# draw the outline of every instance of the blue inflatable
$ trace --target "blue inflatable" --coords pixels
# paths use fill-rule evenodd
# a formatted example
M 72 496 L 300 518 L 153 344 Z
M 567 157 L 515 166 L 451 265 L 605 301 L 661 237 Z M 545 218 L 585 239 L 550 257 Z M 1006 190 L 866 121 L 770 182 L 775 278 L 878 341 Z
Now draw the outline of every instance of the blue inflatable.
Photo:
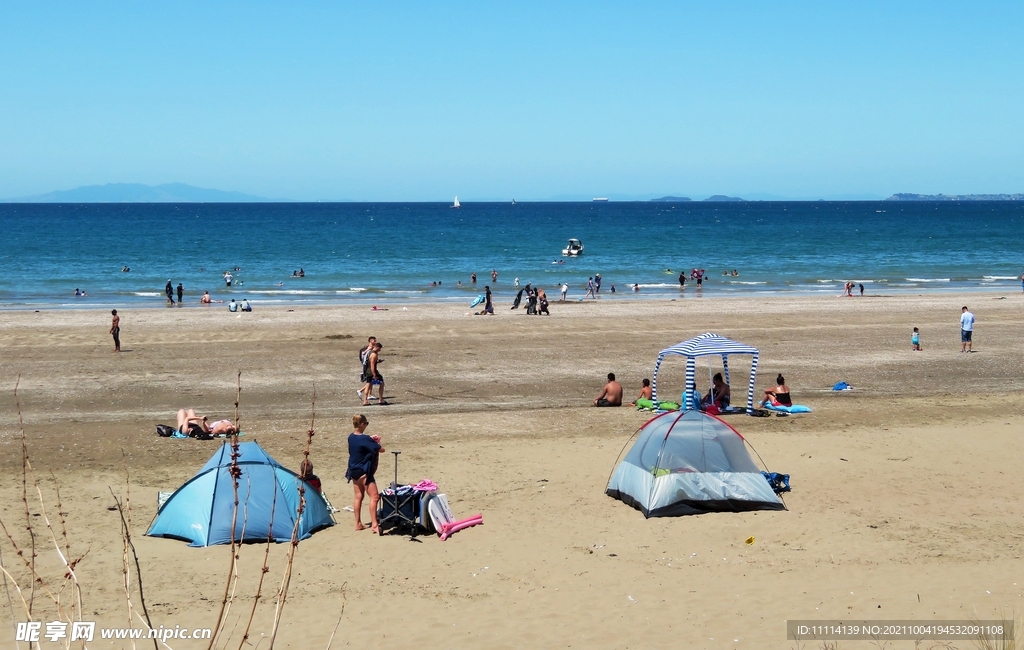
M 471 303 L 470 308 L 472 308 L 484 302 L 486 298 L 484 294 L 481 294 L 477 296 L 475 300 Z
M 784 405 L 773 405 L 769 403 L 764 404 L 764 408 L 772 411 L 790 413 L 808 413 L 812 412 L 812 409 L 806 406 L 802 405 L 782 406 Z

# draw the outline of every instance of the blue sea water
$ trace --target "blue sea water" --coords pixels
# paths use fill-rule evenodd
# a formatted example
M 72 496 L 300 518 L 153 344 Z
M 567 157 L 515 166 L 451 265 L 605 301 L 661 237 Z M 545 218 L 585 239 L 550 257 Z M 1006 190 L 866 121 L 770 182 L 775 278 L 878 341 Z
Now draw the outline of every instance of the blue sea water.
M 205 289 L 216 299 L 248 298 L 251 302 L 284 304 L 354 302 L 384 306 L 419 301 L 469 301 L 489 283 L 491 269 L 498 270 L 497 300 L 514 295 L 513 278 L 543 286 L 554 296 L 561 281 L 570 284 L 570 298 L 582 297 L 588 276 L 603 275 L 602 297 L 616 285 L 616 298 L 697 296 L 692 282 L 681 292 L 677 279 L 679 270 L 708 269 L 702 296 L 789 292 L 839 294 L 846 279 L 864 284 L 869 295 L 942 290 L 1019 289 L 1024 267 L 1024 204 L 1016 202 L 791 202 L 707 203 L 610 202 L 606 203 L 465 203 L 458 211 L 445 204 L 401 203 L 123 204 L 0 204 L 0 230 L 3 234 L 0 308 L 160 306 L 166 280 L 185 285 L 186 304 L 195 305 Z M 560 256 L 568 238 L 581 238 L 586 250 L 579 259 Z M 226 289 L 221 272 L 237 267 L 235 286 Z M 305 278 L 290 277 L 300 267 Z M 74 298 L 76 287 L 88 295 Z M 735 268 L 739 276 L 722 276 Z M 475 271 L 478 286 L 469 284 Z

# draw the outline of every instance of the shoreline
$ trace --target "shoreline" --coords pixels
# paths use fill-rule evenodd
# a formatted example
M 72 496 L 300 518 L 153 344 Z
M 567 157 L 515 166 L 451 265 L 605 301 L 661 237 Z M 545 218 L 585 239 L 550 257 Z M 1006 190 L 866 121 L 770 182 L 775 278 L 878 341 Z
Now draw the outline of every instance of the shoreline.
M 778 290 L 774 289 L 718 292 L 712 289 L 701 292 L 689 287 L 674 294 L 666 290 L 633 292 L 633 290 L 602 293 L 597 300 L 572 297 L 563 302 L 559 301 L 557 291 L 548 291 L 550 305 L 586 303 L 619 302 L 645 303 L 716 300 L 732 300 L 805 298 L 848 297 L 831 289 L 809 290 Z M 429 299 L 419 296 L 406 299 L 378 294 L 372 296 L 317 300 L 265 300 L 248 293 L 237 295 L 236 302 L 247 300 L 254 306 L 263 309 L 294 308 L 381 307 L 378 311 L 417 306 L 457 306 L 483 292 L 482 288 L 478 291 L 471 289 L 463 296 L 452 296 Z M 122 309 L 137 311 L 141 309 L 206 309 L 227 308 L 230 298 L 209 304 L 200 304 L 197 298 L 182 305 L 155 304 L 150 301 L 117 301 L 82 303 L 73 302 L 0 304 L 0 313 L 47 311 L 84 311 Z M 1016 285 L 1004 285 L 999 287 L 945 287 L 911 288 L 883 293 L 854 294 L 853 298 L 875 299 L 958 295 L 971 296 L 1024 294 Z M 518 291 L 494 291 L 496 312 L 500 311 L 501 301 L 509 302 Z M 519 307 L 525 311 L 525 302 Z

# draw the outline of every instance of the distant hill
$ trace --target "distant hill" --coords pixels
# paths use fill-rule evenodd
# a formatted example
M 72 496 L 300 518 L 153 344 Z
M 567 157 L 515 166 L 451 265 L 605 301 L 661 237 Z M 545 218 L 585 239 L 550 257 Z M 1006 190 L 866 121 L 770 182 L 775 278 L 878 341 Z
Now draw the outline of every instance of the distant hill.
M 650 201 L 655 202 L 688 202 L 692 200 L 688 197 L 666 196 L 658 198 L 650 199 Z
M 928 195 L 908 193 L 898 193 L 889 197 L 886 201 L 1024 201 L 1024 194 L 981 194 L 959 195 L 946 195 L 942 194 L 934 195 Z
M 714 195 L 703 200 L 705 201 L 716 202 L 745 202 L 746 200 L 742 198 L 738 197 L 731 197 L 723 195 Z
M 46 194 L 0 200 L 4 202 L 31 203 L 197 203 L 250 202 L 266 202 L 275 200 L 238 192 L 201 188 L 179 183 L 173 183 L 154 186 L 130 183 L 109 183 L 105 185 L 84 186 L 69 190 L 51 192 Z

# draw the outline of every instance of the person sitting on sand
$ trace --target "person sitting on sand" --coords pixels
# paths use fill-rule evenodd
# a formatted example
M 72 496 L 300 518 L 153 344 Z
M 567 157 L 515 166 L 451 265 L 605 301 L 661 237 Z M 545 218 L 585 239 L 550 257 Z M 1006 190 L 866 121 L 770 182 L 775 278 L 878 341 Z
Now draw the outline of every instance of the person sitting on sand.
M 369 512 L 373 532 L 379 532 L 379 525 L 377 517 L 377 508 L 379 500 L 379 493 L 374 476 L 378 465 L 379 455 L 385 451 L 380 444 L 380 436 L 369 436 L 364 433 L 369 423 L 365 415 L 357 414 L 352 419 L 354 430 L 348 437 L 349 459 L 346 478 L 353 483 L 354 493 L 354 502 L 353 507 L 357 531 L 366 529 L 361 520 L 361 510 L 363 498 L 368 493 L 370 497 Z
M 306 457 L 300 465 L 299 477 L 313 488 L 318 493 L 322 493 L 322 484 L 320 478 L 313 473 L 313 464 Z
M 232 421 L 227 419 L 220 420 L 210 424 L 207 417 L 198 415 L 193 409 L 179 409 L 177 416 L 177 429 L 180 433 L 188 435 L 195 425 L 201 432 L 210 434 L 215 436 L 235 434 L 237 429 Z
M 724 381 L 721 373 L 717 373 L 713 376 L 712 383 L 712 387 L 702 401 L 702 406 L 705 408 L 713 404 L 719 409 L 723 409 L 729 405 L 730 401 L 730 387 Z
M 648 400 L 652 400 L 653 395 L 650 381 L 647 377 L 642 380 L 642 387 L 636 399 L 631 404 L 635 406 L 639 400 L 643 399 Z
M 204 304 L 210 304 L 212 301 L 208 291 L 204 291 L 204 293 L 201 299 L 201 303 Z
M 776 385 L 765 390 L 765 398 L 757 406 L 763 406 L 769 403 L 776 406 L 792 406 L 789 386 L 786 385 L 784 377 L 778 373 L 776 380 Z
M 607 374 L 607 381 L 601 393 L 593 402 L 594 406 L 603 407 L 621 406 L 623 391 L 621 384 L 616 381 L 614 373 Z

